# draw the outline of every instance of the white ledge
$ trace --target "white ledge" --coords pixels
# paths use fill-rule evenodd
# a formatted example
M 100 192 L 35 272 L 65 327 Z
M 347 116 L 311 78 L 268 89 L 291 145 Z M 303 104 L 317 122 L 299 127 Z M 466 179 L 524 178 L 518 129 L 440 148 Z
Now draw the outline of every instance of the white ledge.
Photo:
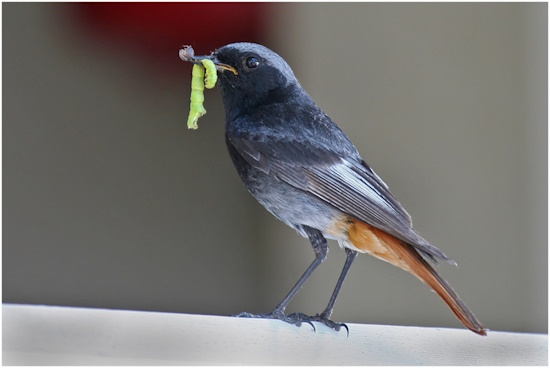
M 489 331 L 487 338 L 479 336 L 468 330 L 349 324 L 349 338 L 345 331 L 335 332 L 316 322 L 316 332 L 307 324 L 299 328 L 283 322 L 271 320 L 180 314 L 60 307 L 3 304 L 3 365 L 247 365 L 548 365 L 548 335 Z

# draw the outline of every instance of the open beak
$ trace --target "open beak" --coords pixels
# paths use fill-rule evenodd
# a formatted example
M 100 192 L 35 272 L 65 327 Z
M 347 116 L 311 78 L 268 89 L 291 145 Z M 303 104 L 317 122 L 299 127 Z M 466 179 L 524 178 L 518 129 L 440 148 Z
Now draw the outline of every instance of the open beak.
M 216 67 L 217 70 L 222 72 L 226 70 L 232 72 L 236 75 L 238 75 L 237 70 L 233 67 L 227 64 L 222 63 L 218 61 L 213 53 L 209 55 L 201 56 L 195 56 L 193 48 L 191 46 L 187 46 L 180 50 L 179 51 L 179 55 L 182 60 L 203 66 L 201 60 L 208 59 L 212 61 Z

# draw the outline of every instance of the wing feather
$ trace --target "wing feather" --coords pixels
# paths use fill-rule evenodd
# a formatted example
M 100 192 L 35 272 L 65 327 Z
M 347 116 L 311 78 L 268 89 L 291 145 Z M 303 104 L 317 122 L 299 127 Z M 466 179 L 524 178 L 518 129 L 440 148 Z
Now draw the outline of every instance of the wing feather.
M 412 245 L 434 262 L 436 257 L 454 263 L 445 254 L 435 247 L 431 245 L 413 230 L 410 216 L 390 192 L 388 187 L 380 178 L 360 157 L 356 151 L 344 157 L 340 153 L 302 141 L 267 142 L 238 137 L 229 137 L 229 141 L 248 163 L 267 174 L 271 175 L 299 189 L 309 192 L 347 214 L 382 230 Z

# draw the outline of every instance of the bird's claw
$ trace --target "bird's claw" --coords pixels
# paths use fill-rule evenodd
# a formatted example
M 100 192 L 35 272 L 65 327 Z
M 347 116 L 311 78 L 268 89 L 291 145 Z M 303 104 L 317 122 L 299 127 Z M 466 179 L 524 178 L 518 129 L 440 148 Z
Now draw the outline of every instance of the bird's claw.
M 336 331 L 340 331 L 343 326 L 347 331 L 347 335 L 349 338 L 349 329 L 345 323 L 334 322 L 322 314 L 317 314 L 313 316 L 309 316 L 303 313 L 293 313 L 288 315 L 276 310 L 269 313 L 259 314 L 255 314 L 244 312 L 234 315 L 234 317 L 255 318 L 277 319 L 299 327 L 304 323 L 308 324 L 316 331 L 313 321 L 322 323 L 326 326 Z
M 243 312 L 232 316 L 235 317 L 248 318 L 256 318 L 275 319 L 283 321 L 287 323 L 292 324 L 300 328 L 303 322 L 308 323 L 312 327 L 314 331 L 316 331 L 315 327 L 312 322 L 306 319 L 300 318 L 299 314 L 295 313 L 290 315 L 284 314 L 283 312 L 275 310 L 269 313 L 254 314 L 247 312 Z
M 323 314 L 317 314 L 313 316 L 309 316 L 302 313 L 295 313 L 290 315 L 294 318 L 298 318 L 303 322 L 308 322 L 311 324 L 312 321 L 319 322 L 332 329 L 338 332 L 343 327 L 347 330 L 347 335 L 349 338 L 349 330 L 348 326 L 344 323 L 335 322 L 331 320 Z

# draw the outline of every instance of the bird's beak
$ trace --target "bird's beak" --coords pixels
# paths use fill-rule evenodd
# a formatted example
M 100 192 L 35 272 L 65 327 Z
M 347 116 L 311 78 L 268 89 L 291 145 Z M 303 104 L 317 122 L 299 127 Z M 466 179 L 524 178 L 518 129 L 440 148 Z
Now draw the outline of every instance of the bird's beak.
M 223 72 L 223 71 L 228 70 L 226 71 L 231 71 L 234 75 L 238 75 L 238 74 L 237 70 L 233 67 L 227 64 L 222 63 L 218 61 L 216 57 L 212 60 L 216 66 L 216 69 Z
M 239 75 L 236 69 L 230 65 L 219 62 L 214 54 L 207 55 L 201 56 L 195 56 L 192 47 L 185 47 L 179 51 L 179 55 L 182 60 L 185 61 L 200 65 L 202 65 L 201 59 L 208 59 L 212 61 L 215 65 L 217 70 L 222 72 L 226 70 L 232 72 L 236 75 Z

